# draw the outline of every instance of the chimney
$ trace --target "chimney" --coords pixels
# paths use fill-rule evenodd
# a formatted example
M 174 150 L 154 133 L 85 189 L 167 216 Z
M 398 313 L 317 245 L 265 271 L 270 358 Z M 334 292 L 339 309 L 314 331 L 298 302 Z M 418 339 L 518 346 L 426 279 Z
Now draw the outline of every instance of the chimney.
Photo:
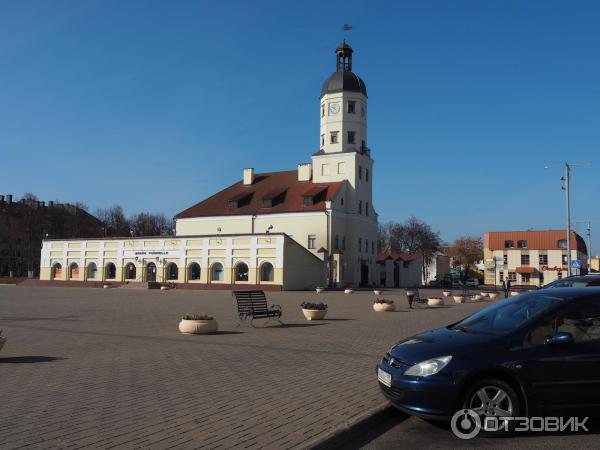
M 12 203 L 13 196 L 10 194 L 8 195 L 6 195 L 6 203 L 9 205 L 13 204 Z
M 255 177 L 254 168 L 245 168 L 243 171 L 243 184 L 246 185 L 252 185 Z
M 312 164 L 310 163 L 302 163 L 298 165 L 298 181 L 310 181 L 312 177 Z

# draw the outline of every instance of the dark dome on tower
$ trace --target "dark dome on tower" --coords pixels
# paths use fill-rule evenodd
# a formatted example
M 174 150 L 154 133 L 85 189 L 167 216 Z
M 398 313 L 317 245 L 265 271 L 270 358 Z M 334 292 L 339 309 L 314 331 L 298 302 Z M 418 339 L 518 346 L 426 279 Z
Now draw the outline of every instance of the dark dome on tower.
M 321 97 L 326 94 L 345 91 L 356 92 L 360 92 L 367 97 L 367 91 L 365 83 L 359 76 L 352 72 L 352 56 L 353 50 L 345 41 L 335 50 L 336 56 L 336 70 L 324 83 L 321 90 Z

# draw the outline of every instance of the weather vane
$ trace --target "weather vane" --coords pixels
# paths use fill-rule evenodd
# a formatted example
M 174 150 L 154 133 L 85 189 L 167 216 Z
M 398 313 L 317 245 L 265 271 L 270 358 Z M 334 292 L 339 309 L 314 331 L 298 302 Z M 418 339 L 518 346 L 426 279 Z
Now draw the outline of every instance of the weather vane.
M 342 29 L 344 33 L 343 38 L 345 43 L 346 36 L 346 33 L 352 29 L 352 26 L 350 24 L 346 23 L 344 23 L 342 27 Z

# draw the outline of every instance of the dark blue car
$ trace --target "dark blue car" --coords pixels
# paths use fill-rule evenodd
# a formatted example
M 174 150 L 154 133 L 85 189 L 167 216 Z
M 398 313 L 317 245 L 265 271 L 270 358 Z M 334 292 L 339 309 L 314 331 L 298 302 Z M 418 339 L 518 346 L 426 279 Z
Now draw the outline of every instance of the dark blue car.
M 600 288 L 565 288 L 531 292 L 497 302 L 457 323 L 410 337 L 393 346 L 380 361 L 377 368 L 379 385 L 384 395 L 399 409 L 407 413 L 431 419 L 449 419 L 458 409 L 467 408 L 474 410 L 482 419 L 487 416 L 515 417 L 556 414 L 560 416 L 584 412 L 591 414 L 600 411 Z

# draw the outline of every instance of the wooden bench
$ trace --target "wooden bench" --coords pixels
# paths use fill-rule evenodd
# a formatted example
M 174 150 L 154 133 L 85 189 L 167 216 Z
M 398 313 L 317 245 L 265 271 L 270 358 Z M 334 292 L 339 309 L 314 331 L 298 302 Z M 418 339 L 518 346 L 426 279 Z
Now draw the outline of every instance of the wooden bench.
M 232 291 L 232 294 L 237 303 L 238 314 L 240 321 L 239 325 L 244 322 L 248 323 L 253 327 L 253 319 L 276 319 L 282 326 L 283 324 L 280 319 L 282 315 L 282 311 L 280 305 L 273 305 L 269 308 L 267 305 L 266 297 L 264 291 Z

